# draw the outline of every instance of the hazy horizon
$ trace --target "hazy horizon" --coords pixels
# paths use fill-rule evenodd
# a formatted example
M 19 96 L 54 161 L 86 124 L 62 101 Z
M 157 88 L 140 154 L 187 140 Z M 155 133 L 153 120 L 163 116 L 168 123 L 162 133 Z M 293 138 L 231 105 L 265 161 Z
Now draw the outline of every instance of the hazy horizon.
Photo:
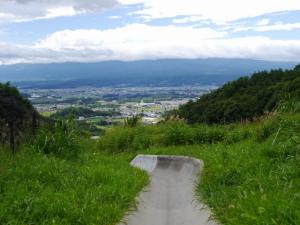
M 2 0 L 0 4 L 0 65 L 23 63 L 32 63 L 96 62 L 116 60 L 125 61 L 148 60 L 171 58 L 187 59 L 206 58 L 228 58 L 251 59 L 273 61 L 297 61 L 300 57 L 300 2 L 296 0 L 279 1 L 267 0 L 262 2 L 258 0 L 250 1 L 242 1 L 230 0 L 222 2 L 218 1 L 190 0 L 185 1 L 175 0 L 105 0 L 101 1 L 65 0 L 40 1 L 32 0 Z

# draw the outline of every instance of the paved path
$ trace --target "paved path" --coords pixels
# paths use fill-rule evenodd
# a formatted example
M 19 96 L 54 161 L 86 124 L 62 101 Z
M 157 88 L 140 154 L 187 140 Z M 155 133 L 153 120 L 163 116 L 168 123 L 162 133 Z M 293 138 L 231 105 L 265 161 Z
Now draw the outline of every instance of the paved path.
M 199 173 L 203 166 L 202 161 L 192 158 L 186 157 L 164 156 L 156 156 L 138 155 L 131 163 L 132 165 L 148 171 L 151 175 L 151 180 L 150 184 L 141 194 L 138 200 L 139 204 L 136 212 L 134 212 L 126 216 L 121 224 L 132 225 L 217 225 L 217 223 L 209 219 L 211 213 L 205 205 L 196 200 L 195 193 L 195 186 L 199 177 Z

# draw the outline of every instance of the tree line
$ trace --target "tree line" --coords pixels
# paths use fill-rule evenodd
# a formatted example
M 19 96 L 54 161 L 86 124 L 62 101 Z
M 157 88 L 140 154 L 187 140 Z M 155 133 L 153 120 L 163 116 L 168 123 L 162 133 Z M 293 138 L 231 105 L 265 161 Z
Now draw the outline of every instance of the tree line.
M 111 116 L 116 116 L 120 115 L 120 113 L 115 111 L 101 111 L 97 110 L 95 111 L 91 109 L 82 107 L 70 107 L 61 110 L 51 115 L 51 118 L 56 119 L 66 119 L 72 117 L 76 118 L 77 119 L 79 117 L 84 117 L 88 118 L 91 117 L 104 116 L 102 117 Z
M 10 85 L 10 83 L 6 83 L 4 84 L 0 83 L 0 139 L 2 144 L 9 144 L 12 150 L 15 151 L 17 142 L 20 138 L 25 136 L 28 134 L 34 134 L 41 121 L 42 118 L 29 101 L 21 95 L 17 88 Z
M 299 99 L 300 93 L 300 64 L 291 70 L 284 70 L 280 69 L 255 73 L 250 77 L 242 77 L 237 80 L 227 83 L 220 88 L 202 96 L 197 101 L 190 101 L 186 104 L 181 106 L 178 110 L 173 111 L 170 115 L 185 119 L 189 124 L 198 123 L 206 123 L 210 124 L 223 123 L 229 123 L 248 119 L 250 120 L 263 114 L 274 110 L 282 100 L 286 99 L 295 98 Z

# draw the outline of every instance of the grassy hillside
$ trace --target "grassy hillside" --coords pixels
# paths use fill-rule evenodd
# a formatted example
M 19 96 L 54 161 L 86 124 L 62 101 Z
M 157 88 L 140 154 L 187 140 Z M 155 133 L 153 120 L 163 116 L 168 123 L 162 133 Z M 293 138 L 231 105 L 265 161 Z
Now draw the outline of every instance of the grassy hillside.
M 0 191 L 0 224 L 19 225 L 26 224 L 55 224 L 59 225 L 80 224 L 100 224 L 105 225 L 117 223 L 128 209 L 134 206 L 134 199 L 137 194 L 148 181 L 148 177 L 146 173 L 130 167 L 129 163 L 133 156 L 129 154 L 112 156 L 104 154 L 96 150 L 94 142 L 83 137 L 73 121 L 54 121 L 40 123 L 42 118 L 35 110 L 29 101 L 22 97 L 17 89 L 7 84 L 0 84 Z M 17 150 L 12 153 L 10 148 Z
M 181 123 L 170 122 L 156 126 L 116 127 L 108 131 L 97 144 L 73 135 L 72 131 L 40 132 L 36 141 L 24 147 L 14 156 L 3 149 L 0 153 L 0 220 L 5 224 L 101 224 L 106 225 L 117 224 L 127 210 L 133 206 L 135 196 L 148 183 L 146 174 L 129 166 L 130 160 L 137 154 L 165 154 L 190 156 L 205 160 L 205 165 L 201 180 L 197 190 L 197 195 L 211 207 L 217 219 L 227 225 L 280 224 L 295 225 L 300 223 L 300 207 L 299 203 L 300 189 L 300 160 L 300 120 L 299 105 L 294 103 L 292 107 L 283 106 L 290 112 L 278 112 L 250 123 L 242 123 L 220 126 L 196 125 L 188 125 Z M 62 154 L 71 150 L 78 150 L 77 154 Z M 40 140 L 45 140 L 46 136 L 49 141 L 44 146 Z
M 196 101 L 191 101 L 185 105 L 181 106 L 178 111 L 175 111 L 174 114 L 184 119 L 189 123 L 207 123 L 211 124 L 216 123 L 228 123 L 248 119 L 260 116 L 267 112 L 273 111 L 278 105 L 280 101 L 293 98 L 300 99 L 300 66 L 296 66 L 294 70 L 272 70 L 269 72 L 260 72 L 255 74 L 250 77 L 243 77 L 235 81 L 227 83 L 223 87 L 201 97 Z
M 57 153 L 47 154 L 35 150 L 37 145 L 22 147 L 14 157 L 10 152 L 0 149 L 0 224 L 21 225 L 26 225 L 30 224 L 43 225 L 55 224 L 60 225 L 80 224 L 84 225 L 88 224 L 107 225 L 117 224 L 124 214 L 129 208 L 134 206 L 134 199 L 138 192 L 144 187 L 148 180 L 148 176 L 143 172 L 129 166 L 129 163 L 133 156 L 131 154 L 110 156 L 96 151 L 93 144 L 89 141 L 79 140 L 82 151 L 77 157 L 68 158 L 62 157 L 63 155 Z
M 272 224 L 291 225 L 300 224 L 300 163 L 300 118 L 299 103 L 293 105 L 292 113 L 278 112 L 250 123 L 241 123 L 219 126 L 198 125 L 190 126 L 183 123 L 168 123 L 151 127 L 121 128 L 113 128 L 100 140 L 98 148 L 102 151 L 109 152 L 122 152 L 126 154 L 133 152 L 145 154 L 180 155 L 196 157 L 204 160 L 205 164 L 200 186 L 198 184 L 197 195 L 213 209 L 216 218 L 226 225 L 248 225 L 261 224 L 268 225 Z M 289 108 L 286 104 L 283 108 Z
M 224 225 L 277 225 L 300 225 L 300 110 L 298 80 L 298 67 L 294 70 L 280 73 L 284 78 L 278 75 L 279 84 L 275 90 L 284 90 L 274 92 L 274 87 L 270 88 L 272 94 L 281 96 L 276 101 L 276 110 L 263 116 L 228 124 L 221 123 L 212 125 L 204 124 L 188 124 L 182 120 L 169 120 L 154 126 L 144 126 L 133 120 L 128 120 L 126 125 L 108 129 L 97 143 L 83 137 L 72 121 L 57 122 L 53 125 L 45 125 L 20 143 L 17 153 L 13 155 L 7 148 L 7 142 L 0 144 L 0 223 L 13 225 L 26 224 L 95 224 L 110 225 L 117 224 L 127 211 L 134 206 L 136 196 L 149 181 L 146 173 L 129 166 L 129 162 L 137 154 L 163 154 L 191 156 L 204 160 L 205 165 L 196 194 L 211 207 L 217 219 Z M 211 97 L 237 84 L 240 93 L 247 93 L 249 83 L 253 82 L 254 77 L 225 85 L 223 89 L 206 96 Z M 267 73 L 254 78 L 259 80 L 258 85 L 265 83 L 273 83 L 274 75 Z M 286 93 L 294 96 L 293 100 L 277 102 Z M 218 110 L 215 101 L 208 101 L 206 107 Z M 234 97 L 236 93 L 231 96 L 240 106 L 247 100 Z M 206 117 L 215 116 L 214 111 L 203 111 Z M 292 83 L 286 74 L 291 74 L 295 79 Z M 228 106 L 233 112 L 237 108 Z M 245 86 L 240 86 L 240 82 L 245 82 Z M 267 90 L 261 85 L 261 90 Z

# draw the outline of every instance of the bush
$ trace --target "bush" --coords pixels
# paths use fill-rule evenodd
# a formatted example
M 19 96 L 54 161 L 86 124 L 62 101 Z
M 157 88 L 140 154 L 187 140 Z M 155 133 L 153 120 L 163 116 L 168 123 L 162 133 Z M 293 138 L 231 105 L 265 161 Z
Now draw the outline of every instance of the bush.
M 274 121 L 270 120 L 270 121 L 265 122 L 261 124 L 262 125 L 257 128 L 256 137 L 257 141 L 264 141 L 277 131 L 278 131 L 279 127 L 279 126 L 276 121 Z
M 193 134 L 191 128 L 185 124 L 176 122 L 169 123 L 164 127 L 163 132 L 164 130 L 164 144 L 167 146 L 183 145 L 187 144 L 191 144 L 194 142 L 193 138 Z
M 182 123 L 169 121 L 155 126 L 154 126 L 120 127 L 115 127 L 108 130 L 101 138 L 98 145 L 99 149 L 104 151 L 115 152 L 134 151 L 143 150 L 152 147 L 163 147 L 181 145 L 204 144 L 208 144 L 222 142 L 226 144 L 232 144 L 249 138 L 252 134 L 249 130 L 244 129 L 241 125 L 232 125 L 232 127 L 228 127 L 201 125 L 192 126 Z
M 152 142 L 150 135 L 149 136 L 144 133 L 136 133 L 136 134 L 133 139 L 131 146 L 131 149 L 136 150 L 143 150 L 149 148 L 149 147 L 154 145 L 155 143 Z
M 114 152 L 121 152 L 126 150 L 131 147 L 134 137 L 136 133 L 134 128 L 128 127 L 115 127 L 108 130 L 107 131 L 104 136 L 99 140 L 98 145 L 101 151 L 102 150 Z
M 56 125 L 55 129 L 44 128 L 39 131 L 33 143 L 33 149 L 39 152 L 43 153 L 47 155 L 53 155 L 59 157 L 66 158 L 70 158 L 77 157 L 80 152 L 82 147 L 80 142 L 80 138 L 78 134 L 74 130 L 70 124 L 66 123 L 61 123 Z
M 136 127 L 140 125 L 141 123 L 141 116 L 137 115 L 135 116 L 126 118 L 124 122 L 125 124 L 125 126 L 130 127 Z
M 300 102 L 298 98 L 298 100 L 296 99 L 291 99 L 285 100 L 285 99 L 281 102 L 280 103 L 277 109 L 277 111 L 280 113 L 300 113 Z

